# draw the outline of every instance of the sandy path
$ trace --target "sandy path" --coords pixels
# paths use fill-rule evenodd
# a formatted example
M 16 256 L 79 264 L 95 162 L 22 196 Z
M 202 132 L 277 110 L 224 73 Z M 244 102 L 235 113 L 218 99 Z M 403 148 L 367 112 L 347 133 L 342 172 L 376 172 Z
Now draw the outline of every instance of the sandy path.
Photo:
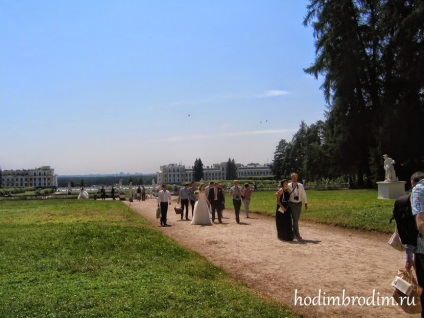
M 301 243 L 282 242 L 277 239 L 274 217 L 253 214 L 247 220 L 241 212 L 241 224 L 236 224 L 233 210 L 225 210 L 223 224 L 215 224 L 211 226 L 202 226 L 192 225 L 187 221 L 181 221 L 173 210 L 174 202 L 168 212 L 168 223 L 171 227 L 161 227 L 155 217 L 157 201 L 149 198 L 146 202 L 131 202 L 131 208 L 138 212 L 157 226 L 158 230 L 172 238 L 180 244 L 201 254 L 213 264 L 221 268 L 247 285 L 283 304 L 287 305 L 295 311 L 307 317 L 418 317 L 404 314 L 397 306 L 383 304 L 382 297 L 391 296 L 392 292 L 391 282 L 398 269 L 404 266 L 404 255 L 390 247 L 387 243 L 390 235 L 385 235 L 338 228 L 324 225 L 301 222 L 301 233 L 305 241 Z M 329 296 L 339 297 L 341 306 L 325 305 L 331 302 Z M 345 304 L 355 296 L 359 297 L 353 305 L 343 306 L 343 295 Z M 321 305 L 309 304 L 313 297 L 316 302 L 321 301 Z M 369 305 L 362 305 L 367 300 Z

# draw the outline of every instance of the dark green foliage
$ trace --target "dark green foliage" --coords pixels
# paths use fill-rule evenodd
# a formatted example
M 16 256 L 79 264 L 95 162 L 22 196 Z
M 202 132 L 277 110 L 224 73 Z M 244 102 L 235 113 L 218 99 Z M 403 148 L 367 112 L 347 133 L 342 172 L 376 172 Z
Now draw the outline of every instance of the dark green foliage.
M 196 158 L 194 163 L 193 170 L 193 177 L 195 182 L 196 182 L 200 181 L 203 177 L 204 175 L 203 168 L 203 164 L 201 159 L 200 158 L 198 159 Z
M 237 179 L 237 167 L 234 159 L 229 158 L 227 163 L 226 166 L 226 180 L 233 180 Z
M 152 174 L 146 175 L 142 175 L 137 174 L 133 175 L 92 175 L 73 177 L 75 176 L 58 176 L 58 187 L 67 187 L 69 181 L 74 188 L 76 184 L 75 180 L 84 180 L 85 186 L 102 185 L 109 186 L 118 184 L 121 179 L 124 185 L 129 184 L 131 178 L 134 185 L 151 184 L 152 180 L 157 176 Z
M 286 173 L 290 168 L 299 171 L 309 180 L 320 177 L 349 176 L 360 186 L 375 186 L 375 182 L 381 180 L 383 172 L 382 156 L 386 153 L 396 160 L 396 169 L 398 177 L 402 180 L 407 180 L 414 171 L 421 169 L 424 164 L 424 139 L 421 132 L 421 121 L 424 116 L 424 35 L 424 4 L 423 0 L 401 1 L 377 0 L 362 1 L 346 0 L 311 0 L 304 23 L 313 27 L 315 36 L 316 56 L 314 63 L 304 71 L 317 77 L 322 76 L 324 80 L 322 87 L 327 103 L 328 109 L 324 126 L 319 128 L 323 133 L 319 142 L 307 136 L 312 127 L 307 127 L 306 131 L 303 123 L 290 144 L 278 146 L 274 160 L 274 173 Z M 280 146 L 284 146 L 285 152 L 281 155 Z

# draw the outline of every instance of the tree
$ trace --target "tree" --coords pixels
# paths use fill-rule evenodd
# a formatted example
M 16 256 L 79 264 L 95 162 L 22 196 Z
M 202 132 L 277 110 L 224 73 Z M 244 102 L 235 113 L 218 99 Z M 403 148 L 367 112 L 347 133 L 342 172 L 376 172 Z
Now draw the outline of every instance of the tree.
M 196 158 L 194 163 L 193 170 L 193 177 L 194 181 L 198 182 L 199 181 L 204 177 L 203 166 L 203 164 L 200 158 L 198 159 Z
M 400 166 L 414 166 L 416 170 L 424 160 L 424 141 L 421 137 L 417 144 L 411 142 L 411 136 L 419 133 L 419 119 L 424 117 L 424 76 L 422 70 L 424 63 L 423 36 L 424 14 L 424 2 L 420 0 L 400 1 L 376 0 L 311 0 L 304 23 L 313 25 L 317 55 L 314 64 L 304 71 L 317 77 L 322 74 L 324 81 L 322 87 L 328 106 L 326 125 L 328 138 L 326 145 L 332 154 L 340 172 L 344 174 L 356 174 L 359 186 L 364 183 L 363 177 L 376 179 L 377 175 L 376 171 L 381 170 L 382 156 L 386 152 L 395 157 Z
M 326 126 L 323 121 L 319 121 L 311 125 L 306 129 L 304 145 L 306 145 L 305 154 L 302 166 L 303 175 L 305 180 L 317 180 L 323 178 L 329 178 L 337 176 L 335 172 L 331 149 L 329 147 L 326 142 Z
M 226 166 L 226 180 L 235 180 L 238 178 L 237 175 L 237 167 L 234 159 L 229 158 L 227 163 Z
M 298 131 L 294 135 L 291 142 L 282 139 L 279 143 L 274 154 L 274 159 L 271 168 L 277 178 L 289 176 L 291 172 L 297 172 L 300 177 L 304 180 L 315 180 L 320 178 L 334 176 L 333 162 L 331 158 L 331 152 L 326 142 L 326 126 L 323 121 L 319 121 L 309 127 L 302 121 Z
M 289 170 L 288 172 L 287 165 L 287 158 L 290 153 L 291 148 L 291 144 L 286 141 L 287 140 L 281 139 L 275 150 L 274 155 L 274 159 L 272 163 L 271 164 L 271 170 L 273 173 L 277 178 L 278 179 L 282 176 L 288 176 Z

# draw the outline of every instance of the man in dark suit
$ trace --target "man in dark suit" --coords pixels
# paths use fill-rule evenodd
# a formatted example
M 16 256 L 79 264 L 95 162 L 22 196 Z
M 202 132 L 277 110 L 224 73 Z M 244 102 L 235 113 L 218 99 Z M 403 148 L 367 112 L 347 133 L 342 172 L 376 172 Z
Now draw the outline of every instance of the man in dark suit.
M 214 222 L 215 218 L 215 211 L 217 212 L 219 223 L 222 223 L 222 208 L 225 201 L 224 195 L 222 189 L 218 186 L 218 182 L 215 182 L 213 186 L 209 188 L 208 199 L 211 205 L 212 215 L 212 222 Z

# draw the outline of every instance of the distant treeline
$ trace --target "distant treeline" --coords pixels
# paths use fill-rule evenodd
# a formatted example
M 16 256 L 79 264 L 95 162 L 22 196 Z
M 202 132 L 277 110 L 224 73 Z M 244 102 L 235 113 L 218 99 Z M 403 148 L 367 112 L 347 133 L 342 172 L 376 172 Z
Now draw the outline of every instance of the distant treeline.
M 108 186 L 118 184 L 121 179 L 123 185 L 128 185 L 131 181 L 133 185 L 151 185 L 152 181 L 156 176 L 155 174 L 141 175 L 126 175 L 125 176 L 119 175 L 98 175 L 76 176 L 58 176 L 57 180 L 58 182 L 58 187 L 67 187 L 69 181 L 72 187 L 86 186 L 85 187 L 96 185 L 99 186 L 103 185 Z

